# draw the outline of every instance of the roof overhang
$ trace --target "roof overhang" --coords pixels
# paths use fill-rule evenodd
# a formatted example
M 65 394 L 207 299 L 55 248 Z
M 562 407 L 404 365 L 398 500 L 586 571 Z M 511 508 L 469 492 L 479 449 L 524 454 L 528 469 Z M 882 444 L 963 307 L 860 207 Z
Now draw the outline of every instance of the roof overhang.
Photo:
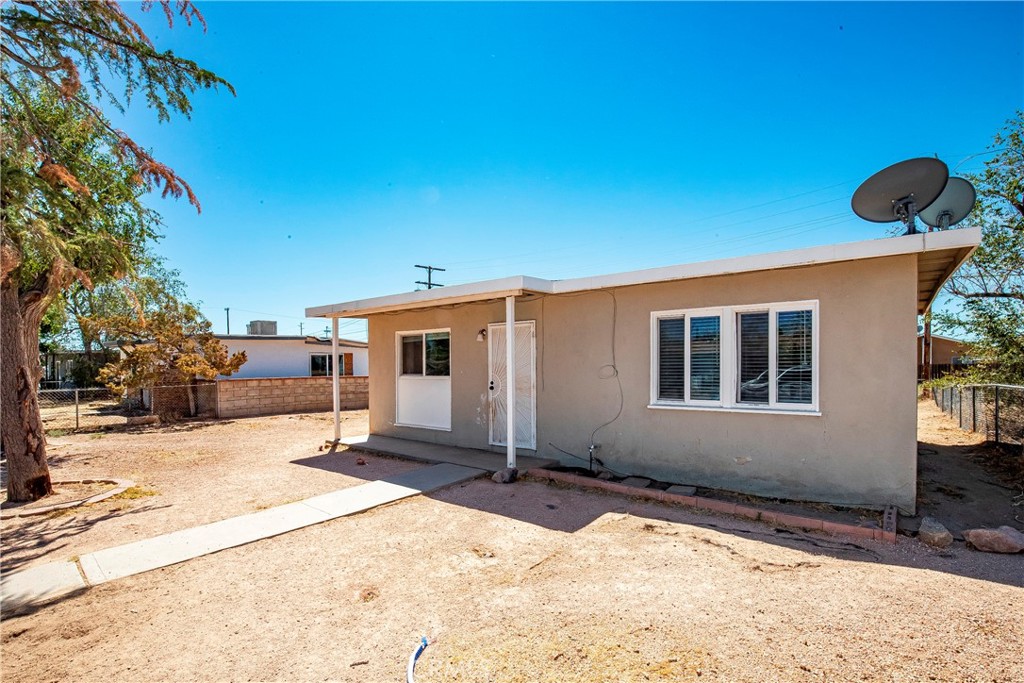
M 306 317 L 335 317 L 358 318 L 380 313 L 395 311 L 428 308 L 472 302 L 501 299 L 510 296 L 518 297 L 552 293 L 550 281 L 524 276 L 511 277 L 378 297 L 310 308 L 305 309 Z
M 430 308 L 465 303 L 500 299 L 508 296 L 529 297 L 538 295 L 563 294 L 697 278 L 810 266 L 857 260 L 916 254 L 918 262 L 917 306 L 919 315 L 925 311 L 937 295 L 944 283 L 973 252 L 981 241 L 981 228 L 974 227 L 787 251 L 656 268 L 606 275 L 554 281 L 524 276 L 518 276 L 352 301 L 306 309 L 306 317 L 343 318 L 361 318 L 380 313 Z

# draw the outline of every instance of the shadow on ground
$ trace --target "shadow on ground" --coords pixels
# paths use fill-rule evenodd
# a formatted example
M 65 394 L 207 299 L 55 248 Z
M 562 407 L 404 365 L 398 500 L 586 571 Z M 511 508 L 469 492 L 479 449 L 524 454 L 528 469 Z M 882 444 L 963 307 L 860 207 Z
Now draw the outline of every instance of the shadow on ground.
M 96 514 L 87 508 L 70 508 L 30 517 L 18 518 L 16 527 L 4 533 L 2 541 L 3 564 L 2 573 L 7 574 L 44 558 L 50 561 L 65 561 L 71 558 L 60 555 L 60 551 L 68 545 L 68 540 L 100 524 L 120 517 L 149 511 L 163 506 L 146 505 L 137 507 L 109 510 Z
M 982 468 L 976 455 L 979 446 L 944 446 L 920 442 L 921 494 L 917 516 L 901 519 L 902 532 L 896 545 L 844 536 L 794 530 L 705 511 L 553 483 L 530 482 L 509 486 L 468 482 L 427 495 L 434 500 L 479 510 L 564 533 L 580 531 L 607 513 L 625 513 L 645 518 L 688 524 L 834 558 L 916 567 L 1024 587 L 1024 557 L 981 553 L 967 548 L 962 537 L 962 529 L 1007 524 L 1021 526 L 1014 518 L 1022 509 L 1012 507 L 1013 489 L 999 482 L 998 475 Z M 357 458 L 369 462 L 390 456 L 374 455 L 351 449 L 333 447 L 324 454 L 291 462 L 370 481 L 375 468 L 357 465 Z M 827 505 L 760 500 L 745 496 L 745 504 L 837 522 L 873 524 L 870 511 L 837 509 Z M 957 538 L 953 546 L 942 551 L 926 547 L 913 537 L 923 515 L 932 515 L 948 526 Z
M 896 544 L 863 540 L 846 536 L 796 530 L 705 511 L 546 482 L 528 481 L 509 486 L 476 480 L 428 494 L 430 498 L 450 504 L 471 508 L 570 534 L 585 528 L 609 513 L 623 513 L 650 521 L 641 527 L 644 532 L 659 533 L 659 522 L 670 522 L 706 529 L 798 550 L 817 556 L 926 569 L 1015 586 L 1024 586 L 1024 560 L 1018 555 L 997 555 L 968 550 L 961 540 L 942 552 L 929 548 L 915 539 L 901 535 Z

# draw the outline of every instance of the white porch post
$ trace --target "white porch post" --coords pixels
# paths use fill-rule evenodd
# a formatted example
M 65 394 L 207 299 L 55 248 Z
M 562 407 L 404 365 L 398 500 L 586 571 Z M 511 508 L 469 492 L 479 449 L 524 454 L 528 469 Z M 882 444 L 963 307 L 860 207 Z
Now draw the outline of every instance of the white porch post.
M 334 317 L 332 321 L 332 391 L 334 418 L 334 443 L 340 442 L 340 391 L 339 368 L 339 355 L 338 318 Z
M 506 398 L 507 430 L 507 467 L 512 468 L 516 467 L 516 441 L 515 437 L 516 431 L 515 427 L 516 405 L 515 364 L 515 296 L 507 296 L 505 300 L 506 306 Z

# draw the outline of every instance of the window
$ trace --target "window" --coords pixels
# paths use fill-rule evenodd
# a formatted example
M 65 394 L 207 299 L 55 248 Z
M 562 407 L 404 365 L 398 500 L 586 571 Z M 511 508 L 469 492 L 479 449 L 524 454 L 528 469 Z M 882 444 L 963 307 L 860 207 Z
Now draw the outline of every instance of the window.
M 720 317 L 716 315 L 681 315 L 674 317 L 667 317 L 658 319 L 658 389 L 657 398 L 663 400 L 691 402 L 719 402 L 721 391 L 721 328 Z
M 652 316 L 652 407 L 698 407 L 805 412 L 817 412 L 817 301 L 655 312 Z
M 769 392 L 769 348 L 768 313 L 764 312 L 738 313 L 739 382 L 737 398 L 738 402 L 767 404 Z
M 450 332 L 428 332 L 411 335 L 402 335 L 401 340 L 401 375 L 446 376 L 450 376 Z
M 323 354 L 315 353 L 310 355 L 310 376 L 332 376 L 332 370 L 333 366 L 331 354 Z M 349 375 L 353 374 L 353 354 L 349 353 L 340 353 L 339 357 L 341 361 L 339 368 L 339 375 Z
M 329 376 L 332 372 L 332 356 L 329 354 L 310 354 L 310 376 Z

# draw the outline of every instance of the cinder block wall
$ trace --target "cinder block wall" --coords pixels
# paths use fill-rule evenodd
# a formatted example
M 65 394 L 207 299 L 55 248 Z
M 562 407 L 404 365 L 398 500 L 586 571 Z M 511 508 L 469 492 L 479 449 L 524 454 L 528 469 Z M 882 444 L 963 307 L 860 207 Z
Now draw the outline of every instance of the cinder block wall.
M 304 412 L 329 411 L 333 409 L 332 392 L 332 379 L 328 377 L 293 377 L 281 378 L 225 379 L 217 381 L 218 393 L 218 418 L 229 418 Z M 340 381 L 340 405 L 343 410 L 364 409 L 368 407 L 369 393 L 368 376 L 341 376 Z

